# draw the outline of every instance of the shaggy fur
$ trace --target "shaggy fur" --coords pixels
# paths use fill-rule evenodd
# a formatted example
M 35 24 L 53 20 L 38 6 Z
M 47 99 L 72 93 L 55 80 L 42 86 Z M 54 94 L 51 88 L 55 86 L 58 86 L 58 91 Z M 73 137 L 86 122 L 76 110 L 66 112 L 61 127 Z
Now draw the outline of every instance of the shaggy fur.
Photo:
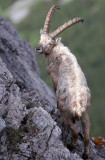
M 41 32 L 40 41 L 37 47 L 36 48 L 36 52 L 40 54 L 40 53 L 44 53 L 46 57 L 47 71 L 50 75 L 52 80 L 54 89 L 56 93 L 57 105 L 60 111 L 64 122 L 67 126 L 71 133 L 73 138 L 71 143 L 69 146 L 70 149 L 72 149 L 76 146 L 78 137 L 78 133 L 75 128 L 73 124 L 72 119 L 80 120 L 81 119 L 83 131 L 84 133 L 84 150 L 83 157 L 84 159 L 88 158 L 89 150 L 89 121 L 88 114 L 87 112 L 90 105 L 90 91 L 87 85 L 87 83 L 84 74 L 81 69 L 77 61 L 76 57 L 72 54 L 68 48 L 63 45 L 60 41 L 60 39 L 52 39 L 50 35 L 45 33 Z
M 69 111 L 71 116 L 76 117 L 81 117 L 83 113 L 84 112 L 88 109 L 89 105 L 88 102 L 90 98 L 90 91 L 87 85 L 87 83 L 84 74 L 81 69 L 77 62 L 77 60 L 75 56 L 70 52 L 70 50 L 61 43 L 57 43 L 59 44 L 55 46 L 51 52 L 51 53 L 46 56 L 47 66 L 47 70 L 51 77 L 55 87 L 56 95 L 57 99 L 59 99 L 63 102 L 64 100 L 64 110 L 68 108 L 68 112 Z

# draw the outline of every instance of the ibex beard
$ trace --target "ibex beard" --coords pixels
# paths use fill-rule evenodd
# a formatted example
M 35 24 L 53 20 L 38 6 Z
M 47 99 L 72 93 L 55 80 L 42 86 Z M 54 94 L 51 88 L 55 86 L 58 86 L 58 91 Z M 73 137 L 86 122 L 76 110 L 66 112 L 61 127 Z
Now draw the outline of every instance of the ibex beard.
M 52 6 L 47 15 L 44 26 L 43 30 L 41 30 L 40 35 L 40 41 L 36 48 L 36 53 L 39 54 L 44 53 L 46 58 L 47 67 L 47 71 L 51 77 L 53 83 L 53 87 L 55 91 L 56 95 L 57 102 L 57 106 L 61 113 L 62 118 L 65 124 L 68 128 L 72 135 L 72 140 L 69 146 L 68 145 L 69 149 L 72 149 L 76 147 L 78 138 L 78 133 L 72 121 L 72 119 L 77 120 L 81 120 L 82 124 L 82 127 L 84 135 L 84 151 L 82 155 L 83 159 L 87 159 L 89 154 L 89 134 L 90 126 L 88 114 L 88 109 L 90 106 L 90 98 L 91 96 L 89 88 L 88 88 L 86 80 L 84 74 L 81 69 L 77 61 L 76 57 L 72 54 L 70 50 L 60 42 L 61 38 L 56 39 L 56 36 L 60 34 L 63 31 L 72 25 L 77 23 L 79 22 L 83 22 L 83 19 L 79 18 L 73 18 L 75 19 L 69 21 L 50 34 L 49 32 L 51 17 L 54 11 L 60 7 L 56 6 Z

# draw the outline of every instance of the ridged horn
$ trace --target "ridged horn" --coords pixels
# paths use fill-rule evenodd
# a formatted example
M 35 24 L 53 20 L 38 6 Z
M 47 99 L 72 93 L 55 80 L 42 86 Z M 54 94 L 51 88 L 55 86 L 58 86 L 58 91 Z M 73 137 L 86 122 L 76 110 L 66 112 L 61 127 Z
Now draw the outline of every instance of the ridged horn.
M 79 17 L 75 18 L 74 19 L 69 21 L 61 26 L 57 29 L 51 34 L 51 37 L 54 38 L 63 31 L 67 29 L 69 27 L 79 22 L 82 22 L 82 24 L 84 20 L 81 18 L 77 18 Z
M 56 9 L 60 9 L 59 6 L 55 6 L 55 5 L 51 7 L 46 17 L 45 24 L 44 22 L 43 32 L 48 33 L 49 33 L 50 24 L 52 15 L 53 13 Z

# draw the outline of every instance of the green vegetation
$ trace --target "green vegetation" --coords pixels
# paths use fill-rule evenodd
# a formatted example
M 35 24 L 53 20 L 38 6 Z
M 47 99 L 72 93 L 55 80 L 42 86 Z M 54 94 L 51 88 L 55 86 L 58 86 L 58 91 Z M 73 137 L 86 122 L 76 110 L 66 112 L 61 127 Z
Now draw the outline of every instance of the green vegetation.
M 85 74 L 92 94 L 91 107 L 89 111 L 90 116 L 91 128 L 91 136 L 101 136 L 105 137 L 105 102 L 104 98 L 105 94 L 105 39 L 105 6 L 105 1 L 101 0 L 73 0 L 73 1 L 67 4 L 63 4 L 61 7 L 61 11 L 55 11 L 57 12 L 53 15 L 51 27 L 50 31 L 51 30 L 52 31 L 65 22 L 74 17 L 81 17 L 85 20 L 83 24 L 80 23 L 68 29 L 60 35 L 62 38 L 62 42 L 71 49 L 71 50 L 76 56 L 80 65 L 83 70 Z M 50 2 L 42 2 L 40 1 L 32 5 L 31 12 L 27 18 L 18 25 L 16 27 L 20 35 L 20 37 L 29 41 L 33 48 L 35 48 L 35 47 L 38 42 L 40 29 L 43 28 L 43 25 L 47 12 L 52 5 L 53 4 L 57 4 L 57 2 L 56 1 Z M 37 60 L 40 67 L 41 72 L 41 76 L 44 81 L 51 86 L 52 86 L 51 81 L 48 75 L 45 70 L 45 60 L 43 55 L 37 57 Z
M 7 9 L 10 5 L 16 1 L 17 0 L 11 0 L 3 1 L 5 0 L 0 0 L 0 8 L 5 9 Z
M 0 15 L 1 15 L 5 18 L 7 18 L 7 13 L 6 9 L 13 3 L 17 0 L 9 0 L 3 1 L 5 0 L 0 0 Z
M 33 106 L 35 105 L 31 102 L 27 104 L 26 107 L 28 109 L 35 107 Z

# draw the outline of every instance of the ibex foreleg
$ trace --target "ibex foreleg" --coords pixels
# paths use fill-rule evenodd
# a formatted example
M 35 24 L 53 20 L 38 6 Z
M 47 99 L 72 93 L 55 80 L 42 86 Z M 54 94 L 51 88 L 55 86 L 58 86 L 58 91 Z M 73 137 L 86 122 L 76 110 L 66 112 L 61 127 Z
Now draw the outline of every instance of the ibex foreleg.
M 67 107 L 62 106 L 65 105 L 61 102 L 63 101 L 58 101 L 57 106 L 58 104 L 58 108 L 61 112 L 61 115 L 65 125 L 65 127 L 66 125 L 72 135 L 72 140 L 70 144 L 68 146 L 69 149 L 71 150 L 75 148 L 77 144 L 78 137 L 78 133 L 72 121 L 70 113 L 66 108 Z
M 84 151 L 82 156 L 85 160 L 86 159 L 88 158 L 89 150 L 89 136 L 90 124 L 88 115 L 87 111 L 85 112 L 84 112 L 81 119 L 83 132 L 84 136 Z

